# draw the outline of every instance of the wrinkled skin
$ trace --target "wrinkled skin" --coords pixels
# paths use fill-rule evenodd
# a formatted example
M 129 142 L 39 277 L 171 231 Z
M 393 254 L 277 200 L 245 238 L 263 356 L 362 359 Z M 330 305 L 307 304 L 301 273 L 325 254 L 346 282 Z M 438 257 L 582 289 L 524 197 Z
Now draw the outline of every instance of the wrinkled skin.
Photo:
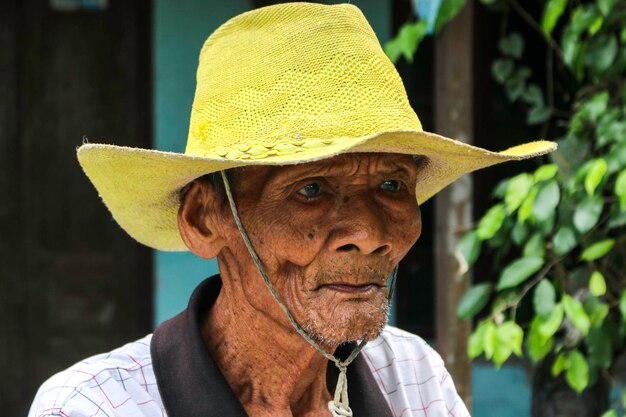
M 377 338 L 387 320 L 387 279 L 392 270 L 418 238 L 421 230 L 421 219 L 415 197 L 416 169 L 412 156 L 391 154 L 348 154 L 317 162 L 279 167 L 249 167 L 238 170 L 231 183 L 236 204 L 244 225 L 269 277 L 283 301 L 298 322 L 331 353 L 341 342 Z M 230 210 L 210 183 L 198 180 L 190 185 L 179 212 L 179 228 L 184 241 L 192 252 L 203 258 L 217 257 L 224 288 L 203 324 L 202 332 L 210 352 L 250 416 L 329 416 L 326 403 L 331 399 L 326 383 L 326 359 L 297 334 L 268 290 L 245 246 Z

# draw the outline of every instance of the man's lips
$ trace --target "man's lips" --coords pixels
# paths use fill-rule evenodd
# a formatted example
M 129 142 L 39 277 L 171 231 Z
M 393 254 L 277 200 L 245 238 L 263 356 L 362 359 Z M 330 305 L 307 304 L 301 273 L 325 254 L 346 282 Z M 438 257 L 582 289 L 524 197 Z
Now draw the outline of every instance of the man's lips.
M 366 293 L 380 289 L 382 285 L 375 283 L 358 284 L 354 284 L 346 282 L 334 282 L 336 283 L 322 285 L 317 289 L 327 289 L 339 292 L 354 294 L 361 294 Z

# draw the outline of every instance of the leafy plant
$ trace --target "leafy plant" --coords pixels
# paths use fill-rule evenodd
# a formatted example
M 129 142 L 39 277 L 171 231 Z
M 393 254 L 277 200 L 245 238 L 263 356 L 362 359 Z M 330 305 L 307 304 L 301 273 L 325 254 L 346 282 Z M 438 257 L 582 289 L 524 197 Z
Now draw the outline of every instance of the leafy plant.
M 471 288 L 460 301 L 458 316 L 463 319 L 471 317 L 489 304 L 490 312 L 480 320 L 470 339 L 468 354 L 472 359 L 482 354 L 499 367 L 512 355 L 529 357 L 534 363 L 552 361 L 552 376 L 564 375 L 569 387 L 580 393 L 601 378 L 612 380 L 610 371 L 616 357 L 625 350 L 626 322 L 626 273 L 624 228 L 626 224 L 626 109 L 624 77 L 626 73 L 626 0 L 600 0 L 584 3 L 565 0 L 550 0 L 544 3 L 541 20 L 537 21 L 516 1 L 482 1 L 486 3 L 499 3 L 501 13 L 516 12 L 544 38 L 547 47 L 545 87 L 529 81 L 532 71 L 525 64 L 524 37 L 519 33 L 506 31 L 498 43 L 500 56 L 492 65 L 492 76 L 503 87 L 510 102 L 525 111 L 527 125 L 538 125 L 544 134 L 550 130 L 558 135 L 559 150 L 534 172 L 519 174 L 500 183 L 494 194 L 495 204 L 463 239 L 460 248 L 470 266 L 484 250 L 495 253 L 495 270 L 501 270 L 495 287 L 478 284 Z M 562 89 L 572 91 L 571 99 L 564 98 L 558 109 L 554 97 L 556 70 L 570 75 Z M 532 301 L 533 311 L 530 317 L 519 317 L 517 310 L 527 300 Z M 608 410 L 605 416 L 617 415 L 616 410 Z M 552 37 L 560 33 L 559 41 Z
M 563 375 L 571 389 L 579 394 L 602 378 L 616 385 L 611 372 L 616 358 L 625 352 L 626 320 L 626 142 L 626 0 L 543 0 L 540 16 L 535 16 L 523 7 L 529 5 L 515 0 L 481 0 L 482 4 L 502 17 L 501 35 L 498 41 L 498 57 L 490 66 L 494 80 L 501 85 L 512 107 L 525 113 L 526 125 L 558 140 L 559 150 L 533 172 L 522 173 L 502 181 L 493 191 L 495 203 L 463 237 L 459 248 L 469 265 L 473 265 L 482 253 L 491 252 L 498 277 L 495 283 L 479 283 L 470 288 L 458 304 L 459 319 L 469 319 L 484 311 L 468 341 L 468 354 L 472 359 L 482 355 L 499 367 L 512 355 L 529 358 L 536 366 L 549 366 L 553 376 Z M 385 47 L 394 62 L 402 57 L 410 61 L 432 24 L 418 18 L 401 29 L 400 34 Z M 533 52 L 525 50 L 529 36 L 539 36 L 546 44 L 545 81 L 537 82 L 527 61 Z M 440 9 L 454 12 L 437 18 L 436 32 L 460 11 L 465 1 L 442 0 Z M 525 22 L 529 30 L 520 33 L 507 29 L 511 13 Z M 617 406 L 604 413 L 602 417 L 617 417 Z M 623 392 L 622 409 L 626 408 L 626 396 Z M 532 312 L 521 315 L 521 307 Z

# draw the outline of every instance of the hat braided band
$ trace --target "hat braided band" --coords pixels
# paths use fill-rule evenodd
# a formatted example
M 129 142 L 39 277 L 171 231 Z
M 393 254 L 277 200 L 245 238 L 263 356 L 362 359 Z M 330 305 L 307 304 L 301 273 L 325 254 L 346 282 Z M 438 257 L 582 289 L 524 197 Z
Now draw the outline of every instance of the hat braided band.
M 232 149 L 219 147 L 215 152 L 219 156 L 229 160 L 239 159 L 263 159 L 272 156 L 280 156 L 293 154 L 306 151 L 310 149 L 319 148 L 335 143 L 338 140 L 332 139 L 310 139 L 306 140 L 293 141 L 289 143 L 261 144 L 262 143 L 240 145 Z
M 333 400 L 328 402 L 328 408 L 334 417 L 352 417 L 353 413 L 349 405 L 347 386 L 347 366 L 352 363 L 366 344 L 366 340 L 360 341 L 350 354 L 346 360 L 342 361 L 327 351 L 310 336 L 299 324 L 295 319 L 280 297 L 267 275 L 260 259 L 254 248 L 242 223 L 232 195 L 229 182 L 225 171 L 220 171 L 224 184 L 227 197 L 234 219 L 246 246 L 270 293 L 283 311 L 296 331 L 310 344 L 321 353 L 324 357 L 333 362 L 339 371 L 339 375 L 335 391 Z M 391 303 L 395 288 L 398 266 L 396 265 L 392 271 L 388 296 L 388 302 Z

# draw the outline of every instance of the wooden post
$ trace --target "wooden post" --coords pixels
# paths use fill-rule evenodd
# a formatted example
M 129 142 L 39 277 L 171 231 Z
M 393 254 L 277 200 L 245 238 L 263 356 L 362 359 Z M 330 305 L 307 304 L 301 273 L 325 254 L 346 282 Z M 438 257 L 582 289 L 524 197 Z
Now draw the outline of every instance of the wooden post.
M 26 363 L 25 346 L 21 343 L 27 330 L 22 325 L 20 318 L 25 315 L 23 299 L 28 285 L 21 279 L 23 260 L 27 255 L 23 250 L 22 242 L 19 238 L 21 221 L 20 188 L 21 183 L 18 132 L 18 91 L 17 34 L 18 0 L 0 1 L 0 175 L 0 185 L 3 195 L 0 199 L 0 335 L 0 398 L 0 403 L 4 412 L 16 415 L 25 415 L 27 409 L 19 404 L 22 388 L 20 382 L 27 371 L 22 365 Z
M 471 411 L 471 364 L 466 353 L 467 339 L 471 329 L 469 321 L 459 322 L 456 317 L 456 309 L 459 300 L 471 282 L 471 274 L 465 271 L 456 253 L 459 240 L 462 236 L 462 232 L 470 227 L 472 220 L 472 184 L 470 176 L 464 176 L 438 194 L 435 203 L 436 230 L 435 235 L 436 293 L 436 329 L 438 349 L 454 379 L 458 392 Z M 451 21 L 435 39 L 435 68 L 436 88 L 435 92 L 436 132 L 467 143 L 472 143 L 473 123 L 472 92 L 473 76 L 472 24 L 473 8 L 472 1 L 468 1 L 461 13 Z
M 98 11 L 59 11 L 52 7 L 53 2 L 34 0 L 0 0 L 0 188 L 4 194 L 0 198 L 0 401 L 3 415 L 25 416 L 38 386 L 51 375 L 88 356 L 108 350 L 143 336 L 152 328 L 151 311 L 152 287 L 151 252 L 135 243 L 115 224 L 77 162 L 75 152 L 84 135 L 113 143 L 146 148 L 150 142 L 150 1 L 111 2 L 109 9 Z

